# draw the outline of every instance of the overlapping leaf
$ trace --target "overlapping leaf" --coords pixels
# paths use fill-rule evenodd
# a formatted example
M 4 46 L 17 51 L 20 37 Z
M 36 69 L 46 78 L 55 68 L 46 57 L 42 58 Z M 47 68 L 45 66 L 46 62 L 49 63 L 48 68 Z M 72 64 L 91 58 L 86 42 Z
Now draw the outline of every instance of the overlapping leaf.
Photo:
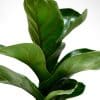
M 22 88 L 32 95 L 38 99 L 36 100 L 43 100 L 43 96 L 42 95 L 38 89 L 35 85 L 36 84 L 34 84 L 26 77 L 11 70 L 5 67 L 0 65 L 0 83 L 10 84 L 18 87 Z
M 41 81 L 47 79 L 48 79 L 49 75 L 50 75 L 46 68 L 46 64 L 43 52 L 42 51 L 35 43 L 22 43 L 24 44 L 19 44 L 11 46 L 5 47 L 1 49 L 0 50 L 0 54 L 2 54 L 13 57 L 25 63 L 30 66 L 31 69 L 36 73 L 40 80 Z
M 49 87 L 44 88 L 42 89 L 41 87 L 39 88 L 41 92 L 45 95 L 47 95 L 49 92 L 57 90 L 67 90 L 72 89 L 76 86 L 77 82 L 76 80 L 72 79 L 68 79 L 65 77 L 55 82 L 55 84 L 54 84 Z
M 68 95 L 66 94 L 57 96 L 56 98 L 55 96 L 55 100 L 66 100 L 66 98 L 70 98 L 75 97 L 80 95 L 84 92 L 85 86 L 83 83 L 79 82 L 76 84 L 78 85 L 72 94 Z
M 69 77 L 71 75 L 80 71 L 87 70 L 95 69 L 99 69 L 100 67 L 100 52 L 96 52 L 96 51 L 84 48 L 82 49 L 78 49 L 71 52 L 66 55 L 59 63 L 56 67 L 56 68 L 53 75 L 47 80 L 45 82 L 41 83 L 40 87 L 43 88 L 47 87 L 45 88 L 47 88 L 53 85 L 54 84 L 56 83 L 54 82 L 66 76 Z
M 57 90 L 67 90 L 72 89 L 76 86 L 77 82 L 77 81 L 73 79 L 69 79 L 65 77 L 61 79 L 56 82 L 55 83 L 50 89 L 50 91 Z
M 61 53 L 65 46 L 65 43 L 62 43 L 51 56 L 46 59 L 47 63 L 47 67 L 49 71 L 49 72 L 53 72 L 54 69 L 57 63 L 59 57 Z
M 48 94 L 48 93 L 51 95 L 48 95 L 46 98 L 46 99 L 51 100 L 52 97 L 54 100 L 65 100 L 66 98 L 71 98 L 71 97 L 74 97 L 79 95 L 82 94 L 85 88 L 85 85 L 84 84 L 73 79 L 68 79 L 67 77 L 65 77 L 58 80 L 57 80 L 52 84 L 52 82 L 51 81 L 53 80 L 51 79 L 51 81 L 50 80 L 45 84 L 45 81 L 44 84 L 40 85 L 40 88 L 42 91 L 43 94 L 46 94 L 46 93 Z M 50 85 L 49 82 L 51 82 Z M 69 91 L 70 89 L 71 91 Z M 56 77 L 57 78 L 57 77 Z M 54 80 L 54 79 L 53 79 Z M 48 84 L 49 84 L 49 85 Z M 45 85 L 45 86 L 44 86 Z
M 76 82 L 76 83 L 75 87 L 67 90 L 56 90 L 51 92 L 46 96 L 45 100 L 49 100 L 53 99 L 58 100 L 66 100 L 64 99 L 68 98 L 80 95 L 84 90 L 85 86 L 84 84 L 80 82 Z M 79 90 L 81 91 L 78 91 Z
M 63 19 L 61 14 L 55 1 L 53 0 L 24 0 L 24 7 L 27 14 L 28 21 L 30 34 L 33 41 L 35 41 L 43 50 L 46 56 L 46 58 L 47 58 L 57 50 L 55 49 L 59 47 L 58 46 L 62 43 L 58 43 L 57 41 L 60 36 L 61 36 L 63 29 Z

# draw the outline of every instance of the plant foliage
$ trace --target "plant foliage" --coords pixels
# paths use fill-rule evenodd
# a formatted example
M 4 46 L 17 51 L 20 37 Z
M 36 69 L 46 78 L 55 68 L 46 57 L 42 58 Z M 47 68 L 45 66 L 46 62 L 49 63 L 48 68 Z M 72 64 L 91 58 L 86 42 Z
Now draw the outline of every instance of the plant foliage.
M 31 43 L 26 43 L 18 44 L 10 46 L 6 46 L 0 45 L 0 54 L 3 54 L 17 59 L 28 65 L 36 74 L 39 80 L 39 87 L 38 87 L 25 76 L 15 72 L 1 65 L 0 66 L 0 82 L 2 83 L 14 85 L 21 88 L 25 90 L 29 93 L 37 99 L 35 100 L 63 100 L 77 96 L 84 92 L 85 86 L 83 83 L 71 78 L 70 77 L 74 74 L 81 71 L 95 69 L 99 69 L 100 67 L 100 52 L 98 51 L 88 49 L 84 48 L 75 50 L 65 55 L 62 60 L 58 62 L 58 59 L 61 53 L 65 46 L 66 45 L 62 41 L 71 31 L 83 22 L 86 18 L 87 14 L 87 10 L 84 10 L 82 14 L 72 9 L 68 8 L 60 9 L 57 4 L 56 1 L 52 0 L 24 0 L 24 6 L 27 17 L 28 22 L 28 26 L 30 35 L 33 42 Z

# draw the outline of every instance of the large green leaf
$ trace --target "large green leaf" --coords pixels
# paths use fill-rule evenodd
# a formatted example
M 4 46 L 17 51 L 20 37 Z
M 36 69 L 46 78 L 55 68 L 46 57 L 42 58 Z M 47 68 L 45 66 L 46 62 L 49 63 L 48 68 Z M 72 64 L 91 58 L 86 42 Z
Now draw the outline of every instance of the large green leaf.
M 40 87 L 43 88 L 48 87 L 48 88 L 52 86 L 57 81 L 63 77 L 67 76 L 68 77 L 75 73 L 85 70 L 98 69 L 100 68 L 100 52 L 97 52 L 93 50 L 87 49 L 79 49 L 72 51 L 73 52 L 67 54 L 59 63 L 56 67 L 56 68 L 52 76 L 47 80 L 42 83 L 41 83 Z
M 51 92 L 45 97 L 45 100 L 51 100 L 51 99 L 55 99 L 56 98 L 56 100 L 66 100 L 66 98 L 70 98 L 71 96 L 74 97 L 74 96 L 77 96 L 80 95 L 83 91 L 85 87 L 85 85 L 83 83 L 77 82 L 76 86 L 73 89 L 69 89 L 69 90 L 56 90 L 56 91 L 53 91 Z M 77 91 L 80 88 L 81 88 L 80 91 Z M 77 92 L 77 93 L 76 92 Z M 76 93 L 76 94 L 75 93 Z M 77 94 L 77 95 L 76 94 Z M 72 95 L 73 95 L 73 96 Z M 57 98 L 58 98 L 58 99 Z
M 53 0 L 24 0 L 24 6 L 27 16 L 29 26 L 29 30 L 32 40 L 36 42 L 43 50 L 46 56 L 47 59 L 51 54 L 53 54 L 54 53 L 56 49 L 60 44 L 59 42 L 58 44 L 58 39 L 61 35 L 63 30 L 63 24 L 64 26 L 63 19 L 63 18 L 61 14 L 55 1 Z
M 61 12 L 63 16 L 64 24 L 64 30 L 62 35 L 59 40 L 61 40 L 67 35 L 75 28 L 83 22 L 86 18 L 87 14 L 87 10 L 86 10 L 81 14 L 74 10 L 72 9 L 66 8 L 64 9 L 60 9 Z
M 26 77 L 11 70 L 5 67 L 0 65 L 0 83 L 10 84 L 21 88 L 25 90 L 32 95 L 38 99 L 36 100 L 43 100 L 43 97 L 41 93 L 40 93 L 38 89 L 35 85 L 36 84 L 34 84 Z
M 11 46 L 5 47 L 1 49 L 0 50 L 0 54 L 2 54 L 13 57 L 19 60 L 20 60 L 30 66 L 31 69 L 36 73 L 40 80 L 41 81 L 47 79 L 48 79 L 48 78 L 50 75 L 46 68 L 46 64 L 43 52 L 42 51 L 35 43 L 22 43 L 24 44 L 19 44 Z
M 64 60 L 60 63 L 58 69 L 57 68 L 58 73 L 59 71 L 63 73 L 64 74 L 66 74 L 66 76 L 70 76 L 78 72 L 86 70 L 100 69 L 100 52 L 98 51 L 90 51 L 92 52 L 87 52 L 79 55 L 73 56 L 69 58 Z
M 55 67 L 53 71 L 53 74 L 55 70 L 59 67 L 60 63 L 61 63 L 66 59 L 70 58 L 70 57 L 82 54 L 88 52 L 95 51 L 87 48 L 80 48 L 82 49 L 77 49 L 70 52 L 64 57 L 63 58 Z

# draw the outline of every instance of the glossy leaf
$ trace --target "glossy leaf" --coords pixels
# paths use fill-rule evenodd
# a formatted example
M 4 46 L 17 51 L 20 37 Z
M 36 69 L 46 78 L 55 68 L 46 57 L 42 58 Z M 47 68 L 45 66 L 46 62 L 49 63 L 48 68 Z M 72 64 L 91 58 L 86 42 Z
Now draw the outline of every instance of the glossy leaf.
M 59 90 L 53 91 L 48 94 L 44 100 L 51 100 L 55 98 L 57 96 L 66 94 L 67 95 L 73 94 L 71 93 L 75 90 L 73 89 L 70 90 Z
M 78 55 L 88 52 L 94 51 L 96 51 L 91 49 L 85 48 L 80 48 L 82 49 L 78 49 L 74 50 L 67 54 L 64 58 L 67 58 Z M 64 60 L 63 58 L 62 61 Z
M 27 16 L 29 28 L 29 30 L 32 40 L 34 41 L 43 49 L 44 53 L 45 54 L 47 59 L 48 59 L 48 57 L 52 55 L 56 50 L 56 48 L 58 48 L 61 43 L 61 42 L 62 41 L 58 42 L 58 38 L 61 36 L 63 29 L 63 25 L 64 25 L 62 16 L 55 1 L 53 0 L 24 0 L 24 6 Z
M 41 49 L 34 43 L 22 43 L 24 44 L 19 44 L 11 46 L 5 47 L 4 48 L 0 50 L 0 54 L 3 54 L 8 56 L 13 57 L 25 63 L 30 66 L 31 69 L 36 73 L 40 80 L 41 81 L 47 79 L 48 79 L 48 78 L 50 75 L 46 68 L 46 64 L 44 55 Z
M 76 92 L 79 92 L 75 94 L 77 94 L 81 95 L 79 94 L 83 92 L 78 93 L 80 92 L 76 90 L 79 88 L 80 88 L 80 84 L 82 89 L 83 88 L 84 90 L 85 85 L 83 85 L 83 84 L 79 82 L 80 83 L 77 83 L 75 87 L 73 89 L 65 90 L 58 90 L 50 92 L 46 97 L 45 100 L 49 100 L 54 99 L 59 96 L 61 97 L 59 98 L 64 98 L 60 100 L 64 100 L 68 98 Z M 74 96 L 75 96 L 75 95 L 74 94 Z M 58 98 L 58 100 L 59 100 L 59 99 Z
M 75 97 L 80 95 L 84 92 L 85 86 L 83 83 L 79 82 L 77 83 L 78 85 L 73 93 L 69 95 L 63 94 L 65 95 L 58 96 L 54 99 L 56 100 L 66 100 L 66 98 L 70 98 Z
M 87 10 L 86 10 L 81 14 L 76 11 L 72 9 L 64 8 L 66 9 L 60 9 L 61 12 L 63 16 L 64 24 L 64 30 L 62 35 L 59 40 L 61 40 L 67 35 L 75 28 L 83 22 L 86 18 L 87 14 Z
M 61 79 L 56 82 L 55 83 L 51 88 L 50 90 L 52 91 L 53 90 L 66 90 L 73 89 L 77 83 L 77 81 L 73 79 L 69 79 L 65 77 Z
M 41 86 L 39 89 L 41 90 L 42 94 L 47 95 L 49 92 L 57 90 L 67 90 L 72 89 L 76 86 L 77 82 L 76 80 L 72 79 L 68 79 L 65 77 L 61 79 L 55 82 L 56 83 L 50 86 L 52 87 L 46 88 L 48 87 L 41 89 Z
M 70 98 L 81 95 L 84 91 L 85 87 L 86 86 L 82 83 L 80 82 L 79 81 L 78 86 L 75 90 L 71 95 L 67 96 L 67 98 Z M 66 99 L 66 96 L 62 96 L 65 97 Z
M 37 87 L 34 85 L 36 84 L 34 84 L 26 77 L 11 70 L 5 67 L 0 65 L 0 83 L 10 84 L 21 88 L 23 89 L 32 95 L 38 99 L 36 100 L 43 100 L 43 96 L 42 95 L 39 91 Z

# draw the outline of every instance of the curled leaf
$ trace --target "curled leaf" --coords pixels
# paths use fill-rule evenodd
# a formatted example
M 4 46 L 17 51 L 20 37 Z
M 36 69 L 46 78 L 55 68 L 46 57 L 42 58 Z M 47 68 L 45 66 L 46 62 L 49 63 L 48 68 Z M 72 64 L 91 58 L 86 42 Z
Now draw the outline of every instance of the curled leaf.
M 77 82 L 76 86 L 73 89 L 69 89 L 69 90 L 56 90 L 56 91 L 53 91 L 48 94 L 47 96 L 45 97 L 45 100 L 51 100 L 51 99 L 55 99 L 56 98 L 57 100 L 65 100 L 66 99 L 72 97 L 80 95 L 81 93 L 83 93 L 85 87 L 85 85 L 82 83 L 81 82 Z M 79 91 L 78 91 L 79 90 Z M 57 98 L 58 98 L 58 99 Z
M 75 28 L 79 25 L 86 19 L 87 14 L 87 10 L 88 9 L 84 10 L 85 11 L 81 14 L 74 10 L 69 8 L 64 8 L 66 9 L 60 9 L 61 12 L 63 17 L 64 23 L 64 28 L 63 33 L 59 40 L 60 41 L 61 40 L 67 35 Z

